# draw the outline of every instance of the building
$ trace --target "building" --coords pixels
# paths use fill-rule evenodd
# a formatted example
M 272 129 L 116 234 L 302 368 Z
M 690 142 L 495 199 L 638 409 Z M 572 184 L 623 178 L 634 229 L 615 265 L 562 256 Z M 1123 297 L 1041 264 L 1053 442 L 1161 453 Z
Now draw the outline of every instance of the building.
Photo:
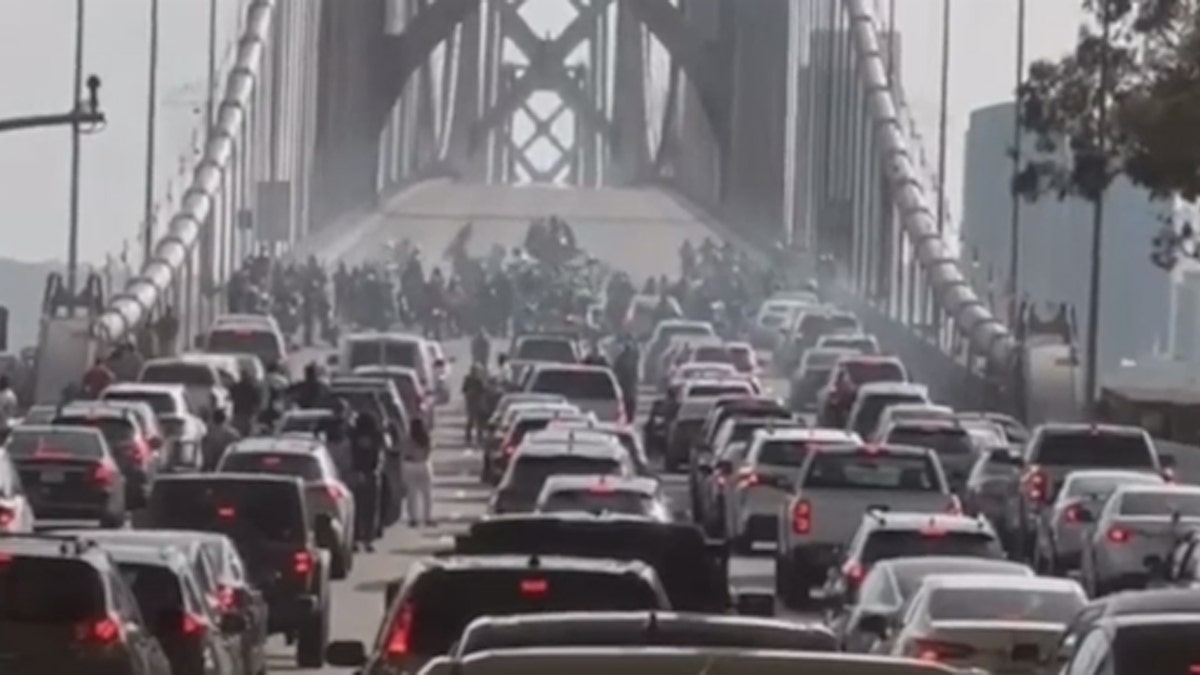
M 1162 203 L 1152 204 L 1146 192 L 1119 178 L 1107 191 L 1102 244 L 1099 365 L 1100 382 L 1124 360 L 1137 360 L 1162 351 L 1174 336 L 1170 330 L 1172 311 L 1172 276 L 1150 262 L 1151 240 L 1161 226 Z M 990 271 L 1004 299 L 1010 268 L 1012 198 L 1010 193 L 1012 162 L 1008 152 L 1013 138 L 1014 104 L 1005 102 L 973 111 L 966 137 L 961 230 L 967 269 L 973 256 L 979 256 L 975 271 L 981 281 Z M 1061 200 L 1050 194 L 1035 203 L 1020 204 L 1019 295 L 1039 304 L 1067 303 L 1076 309 L 1078 345 L 1085 346 L 1092 238 L 1092 204 L 1077 198 Z

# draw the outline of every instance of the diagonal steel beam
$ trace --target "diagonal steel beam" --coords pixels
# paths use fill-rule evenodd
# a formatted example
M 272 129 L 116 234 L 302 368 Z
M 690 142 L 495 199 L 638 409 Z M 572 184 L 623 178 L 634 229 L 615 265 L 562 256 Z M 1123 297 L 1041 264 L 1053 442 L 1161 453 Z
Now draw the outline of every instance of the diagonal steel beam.
M 534 129 L 531 135 L 521 146 L 522 151 L 527 150 L 538 138 L 546 138 L 552 142 L 560 152 L 565 152 L 569 149 L 553 132 L 552 125 L 570 108 L 562 101 L 554 112 L 545 118 L 540 118 L 527 104 L 521 108 L 534 123 Z

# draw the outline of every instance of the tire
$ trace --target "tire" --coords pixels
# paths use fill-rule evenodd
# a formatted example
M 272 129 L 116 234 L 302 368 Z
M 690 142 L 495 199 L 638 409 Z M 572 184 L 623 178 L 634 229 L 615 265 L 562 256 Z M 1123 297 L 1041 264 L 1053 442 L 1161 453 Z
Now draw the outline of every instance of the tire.
M 328 606 L 323 606 L 307 618 L 299 630 L 296 645 L 296 663 L 298 668 L 305 669 L 318 669 L 324 665 L 324 652 L 328 631 Z

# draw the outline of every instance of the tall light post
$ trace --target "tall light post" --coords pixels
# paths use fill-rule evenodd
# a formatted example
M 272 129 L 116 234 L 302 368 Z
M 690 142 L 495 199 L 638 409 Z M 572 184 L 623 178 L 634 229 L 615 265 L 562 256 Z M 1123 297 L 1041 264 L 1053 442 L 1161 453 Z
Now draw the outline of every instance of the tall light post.
M 1098 355 L 1104 211 L 1104 199 L 1109 177 L 1107 159 L 1107 147 L 1108 99 L 1110 91 L 1110 60 L 1111 18 L 1109 0 L 1102 3 L 1102 40 L 1099 69 L 1099 93 L 1096 112 L 1097 136 L 1093 157 L 1086 157 L 1085 161 L 1092 162 L 1089 173 L 1096 182 L 1090 195 L 1093 199 L 1093 209 L 1091 263 L 1089 286 L 1084 395 L 1086 403 L 1090 406 L 1095 398 L 1098 381 Z
M 1014 130 L 1012 152 L 1014 181 L 1021 170 L 1023 138 L 1023 125 L 1020 104 L 1021 94 L 1020 89 L 1024 82 L 1026 15 L 1026 0 L 1018 0 L 1017 13 L 1014 104 Z M 1007 290 L 1009 298 L 1009 324 L 1016 320 L 1017 309 L 1020 292 L 1020 259 L 1021 197 L 1014 188 L 1011 197 L 1011 219 L 1010 248 Z
M 939 236 L 944 234 L 945 223 L 948 115 L 949 80 L 951 37 L 951 11 L 950 0 L 943 0 L 942 9 L 942 34 L 940 76 L 940 90 L 938 136 L 938 153 L 937 202 L 936 207 L 937 229 Z M 941 340 L 942 328 L 941 312 L 933 302 L 933 293 L 931 289 L 928 296 L 931 300 L 930 305 L 933 309 L 929 316 L 934 322 L 937 332 L 933 334 Z
M 149 53 L 147 106 L 145 170 L 143 204 L 143 227 L 142 238 L 144 263 L 150 260 L 153 251 L 155 179 L 155 163 L 157 128 L 158 92 L 159 24 L 160 0 L 150 0 Z

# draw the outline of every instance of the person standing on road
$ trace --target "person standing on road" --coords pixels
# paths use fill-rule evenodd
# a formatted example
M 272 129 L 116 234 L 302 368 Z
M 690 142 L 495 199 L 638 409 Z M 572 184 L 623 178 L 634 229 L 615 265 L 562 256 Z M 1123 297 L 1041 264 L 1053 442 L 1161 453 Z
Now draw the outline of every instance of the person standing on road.
M 251 435 L 254 424 L 263 406 L 263 400 L 262 389 L 259 383 L 254 380 L 251 373 L 248 369 L 243 371 L 238 381 L 234 383 L 230 390 L 230 397 L 232 401 L 234 426 L 242 435 Z
M 433 526 L 433 512 L 432 485 L 433 479 L 431 461 L 432 441 L 423 420 L 418 417 L 413 419 L 410 425 L 410 440 L 405 449 L 402 474 L 405 485 L 409 520 L 410 526 L 415 528 L 421 525 Z
M 638 374 L 640 357 L 636 343 L 630 338 L 625 343 L 614 362 L 613 369 L 622 393 L 626 420 L 632 425 L 636 418 L 638 391 Z
M 482 324 L 477 330 L 472 340 L 471 344 L 472 364 L 486 367 L 489 361 L 490 353 L 490 341 L 487 333 Z
M 105 389 L 116 381 L 115 375 L 111 371 L 103 358 L 99 358 L 95 362 L 92 368 L 87 371 L 84 375 L 82 381 L 85 397 L 92 399 L 96 399 Z
M 463 381 L 462 392 L 467 414 L 465 429 L 465 442 L 468 444 L 481 439 L 483 430 L 487 391 L 487 379 L 484 367 L 477 362 L 470 369 Z
M 212 412 L 207 426 L 207 430 L 201 442 L 202 462 L 202 470 L 206 472 L 214 471 L 228 447 L 240 439 L 240 435 L 228 423 L 227 415 L 224 410 L 218 408 Z
M 379 519 L 381 484 L 381 472 L 384 440 L 382 431 L 375 416 L 366 411 L 357 416 L 351 435 L 351 457 L 354 475 L 354 491 L 356 515 L 355 534 L 357 542 L 367 552 L 374 552 L 373 543 L 380 533 Z

